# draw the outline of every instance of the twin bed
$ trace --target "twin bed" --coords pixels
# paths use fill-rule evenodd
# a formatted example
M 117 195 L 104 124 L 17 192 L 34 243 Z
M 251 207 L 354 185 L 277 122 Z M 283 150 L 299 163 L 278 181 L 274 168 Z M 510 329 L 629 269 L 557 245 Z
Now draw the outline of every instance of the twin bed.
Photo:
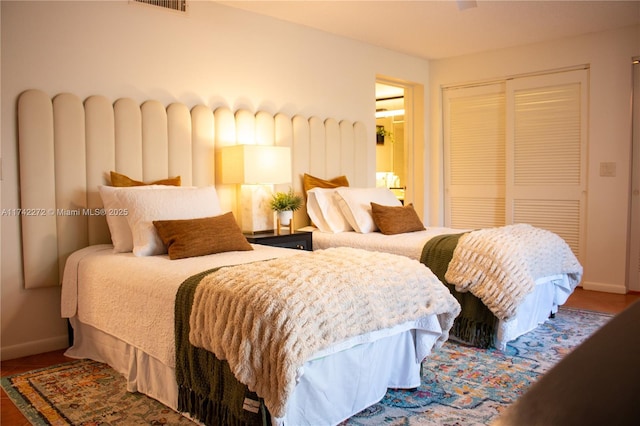
M 246 123 L 248 115 L 173 104 L 166 109 L 154 101 L 139 106 L 127 99 L 113 103 L 100 96 L 82 101 L 67 93 L 51 99 L 40 91 L 27 91 L 19 100 L 22 208 L 52 208 L 60 214 L 47 218 L 22 218 L 26 285 L 35 286 L 53 276 L 62 280 L 62 314 L 72 324 L 74 341 L 67 355 L 106 362 L 126 377 L 128 390 L 141 392 L 206 424 L 236 422 L 240 424 L 337 424 L 381 399 L 388 388 L 414 388 L 420 385 L 421 361 L 448 339 L 461 305 L 430 269 L 419 262 L 419 246 L 439 231 L 432 229 L 404 234 L 402 239 L 377 232 L 314 232 L 313 252 L 247 244 L 229 210 L 234 210 L 232 189 L 214 185 L 215 148 L 225 144 Z M 311 152 L 319 133 L 321 147 L 330 135 L 339 138 L 338 151 L 365 139 L 360 124 L 326 120 L 321 132 L 316 121 L 257 114 L 253 125 L 269 129 L 274 143 L 288 143 L 294 152 Z M 580 279 L 580 270 L 547 275 L 536 281 L 535 290 L 516 309 L 517 331 L 511 333 L 513 319 L 501 324 L 505 341 L 533 325 L 563 302 Z M 377 251 L 370 243 L 355 242 L 352 238 L 395 240 L 398 246 Z M 132 187 L 111 188 L 114 177 L 126 175 L 140 180 Z M 39 253 L 54 239 L 54 265 Z M 165 179 L 180 176 L 182 187 Z M 301 174 L 294 159 L 294 176 Z
M 388 188 L 352 188 L 343 176 L 328 181 L 305 174 L 303 179 L 307 197 L 307 210 L 314 225 L 313 249 L 326 249 L 332 247 L 354 247 L 374 251 L 401 255 L 419 261 L 432 270 L 449 289 L 463 307 L 450 333 L 452 339 L 481 348 L 495 347 L 504 350 L 508 342 L 533 329 L 557 312 L 558 306 L 562 305 L 580 282 L 583 270 L 567 243 L 556 234 L 525 224 L 517 224 L 492 229 L 466 230 L 438 227 L 425 228 L 410 204 L 404 206 Z

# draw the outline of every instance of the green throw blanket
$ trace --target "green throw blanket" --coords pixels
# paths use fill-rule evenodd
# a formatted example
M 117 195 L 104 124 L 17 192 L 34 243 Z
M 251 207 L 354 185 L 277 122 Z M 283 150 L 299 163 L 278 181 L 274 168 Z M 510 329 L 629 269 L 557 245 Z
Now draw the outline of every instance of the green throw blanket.
M 190 326 L 189 322 L 195 290 L 203 277 L 218 270 L 217 268 L 200 273 L 189 278 L 182 283 L 177 293 L 175 305 L 176 378 L 178 385 L 178 410 L 189 414 L 206 425 L 250 426 L 257 425 L 267 426 L 271 424 L 270 416 L 262 400 L 254 393 L 249 391 L 245 385 L 236 380 L 226 361 L 220 361 L 211 353 L 203 349 L 192 346 L 189 341 Z
M 435 275 L 447 286 L 462 308 L 460 315 L 455 319 L 454 324 L 450 331 L 450 335 L 467 344 L 481 348 L 489 348 L 492 344 L 498 321 L 494 314 L 475 296 L 469 292 L 456 292 L 455 286 L 445 281 L 445 275 L 459 239 L 464 233 L 459 234 L 449 234 L 437 236 L 429 240 L 423 248 L 420 261 L 432 270 Z

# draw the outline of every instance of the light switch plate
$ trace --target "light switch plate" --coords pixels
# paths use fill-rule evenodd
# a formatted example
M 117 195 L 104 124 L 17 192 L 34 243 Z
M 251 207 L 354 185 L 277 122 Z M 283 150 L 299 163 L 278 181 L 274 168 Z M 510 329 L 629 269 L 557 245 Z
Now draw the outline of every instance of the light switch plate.
M 601 162 L 600 165 L 600 176 L 603 177 L 615 177 L 616 175 L 616 163 L 614 162 Z

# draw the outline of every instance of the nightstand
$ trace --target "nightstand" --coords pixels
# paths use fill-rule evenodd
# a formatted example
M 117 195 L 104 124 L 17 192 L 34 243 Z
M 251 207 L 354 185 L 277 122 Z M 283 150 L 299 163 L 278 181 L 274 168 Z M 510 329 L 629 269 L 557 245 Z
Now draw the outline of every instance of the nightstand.
M 312 232 L 298 231 L 292 234 L 287 231 L 282 231 L 280 235 L 277 235 L 275 231 L 271 232 L 252 234 L 244 234 L 249 243 L 289 248 L 312 251 Z

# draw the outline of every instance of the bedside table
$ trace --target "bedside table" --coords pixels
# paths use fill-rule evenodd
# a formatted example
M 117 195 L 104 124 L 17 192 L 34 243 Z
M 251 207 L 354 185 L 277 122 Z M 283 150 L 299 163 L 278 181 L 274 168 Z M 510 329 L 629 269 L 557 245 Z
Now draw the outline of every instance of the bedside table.
M 299 231 L 292 234 L 283 230 L 279 236 L 275 232 L 271 232 L 252 234 L 244 234 L 249 243 L 289 248 L 312 251 L 312 232 Z

